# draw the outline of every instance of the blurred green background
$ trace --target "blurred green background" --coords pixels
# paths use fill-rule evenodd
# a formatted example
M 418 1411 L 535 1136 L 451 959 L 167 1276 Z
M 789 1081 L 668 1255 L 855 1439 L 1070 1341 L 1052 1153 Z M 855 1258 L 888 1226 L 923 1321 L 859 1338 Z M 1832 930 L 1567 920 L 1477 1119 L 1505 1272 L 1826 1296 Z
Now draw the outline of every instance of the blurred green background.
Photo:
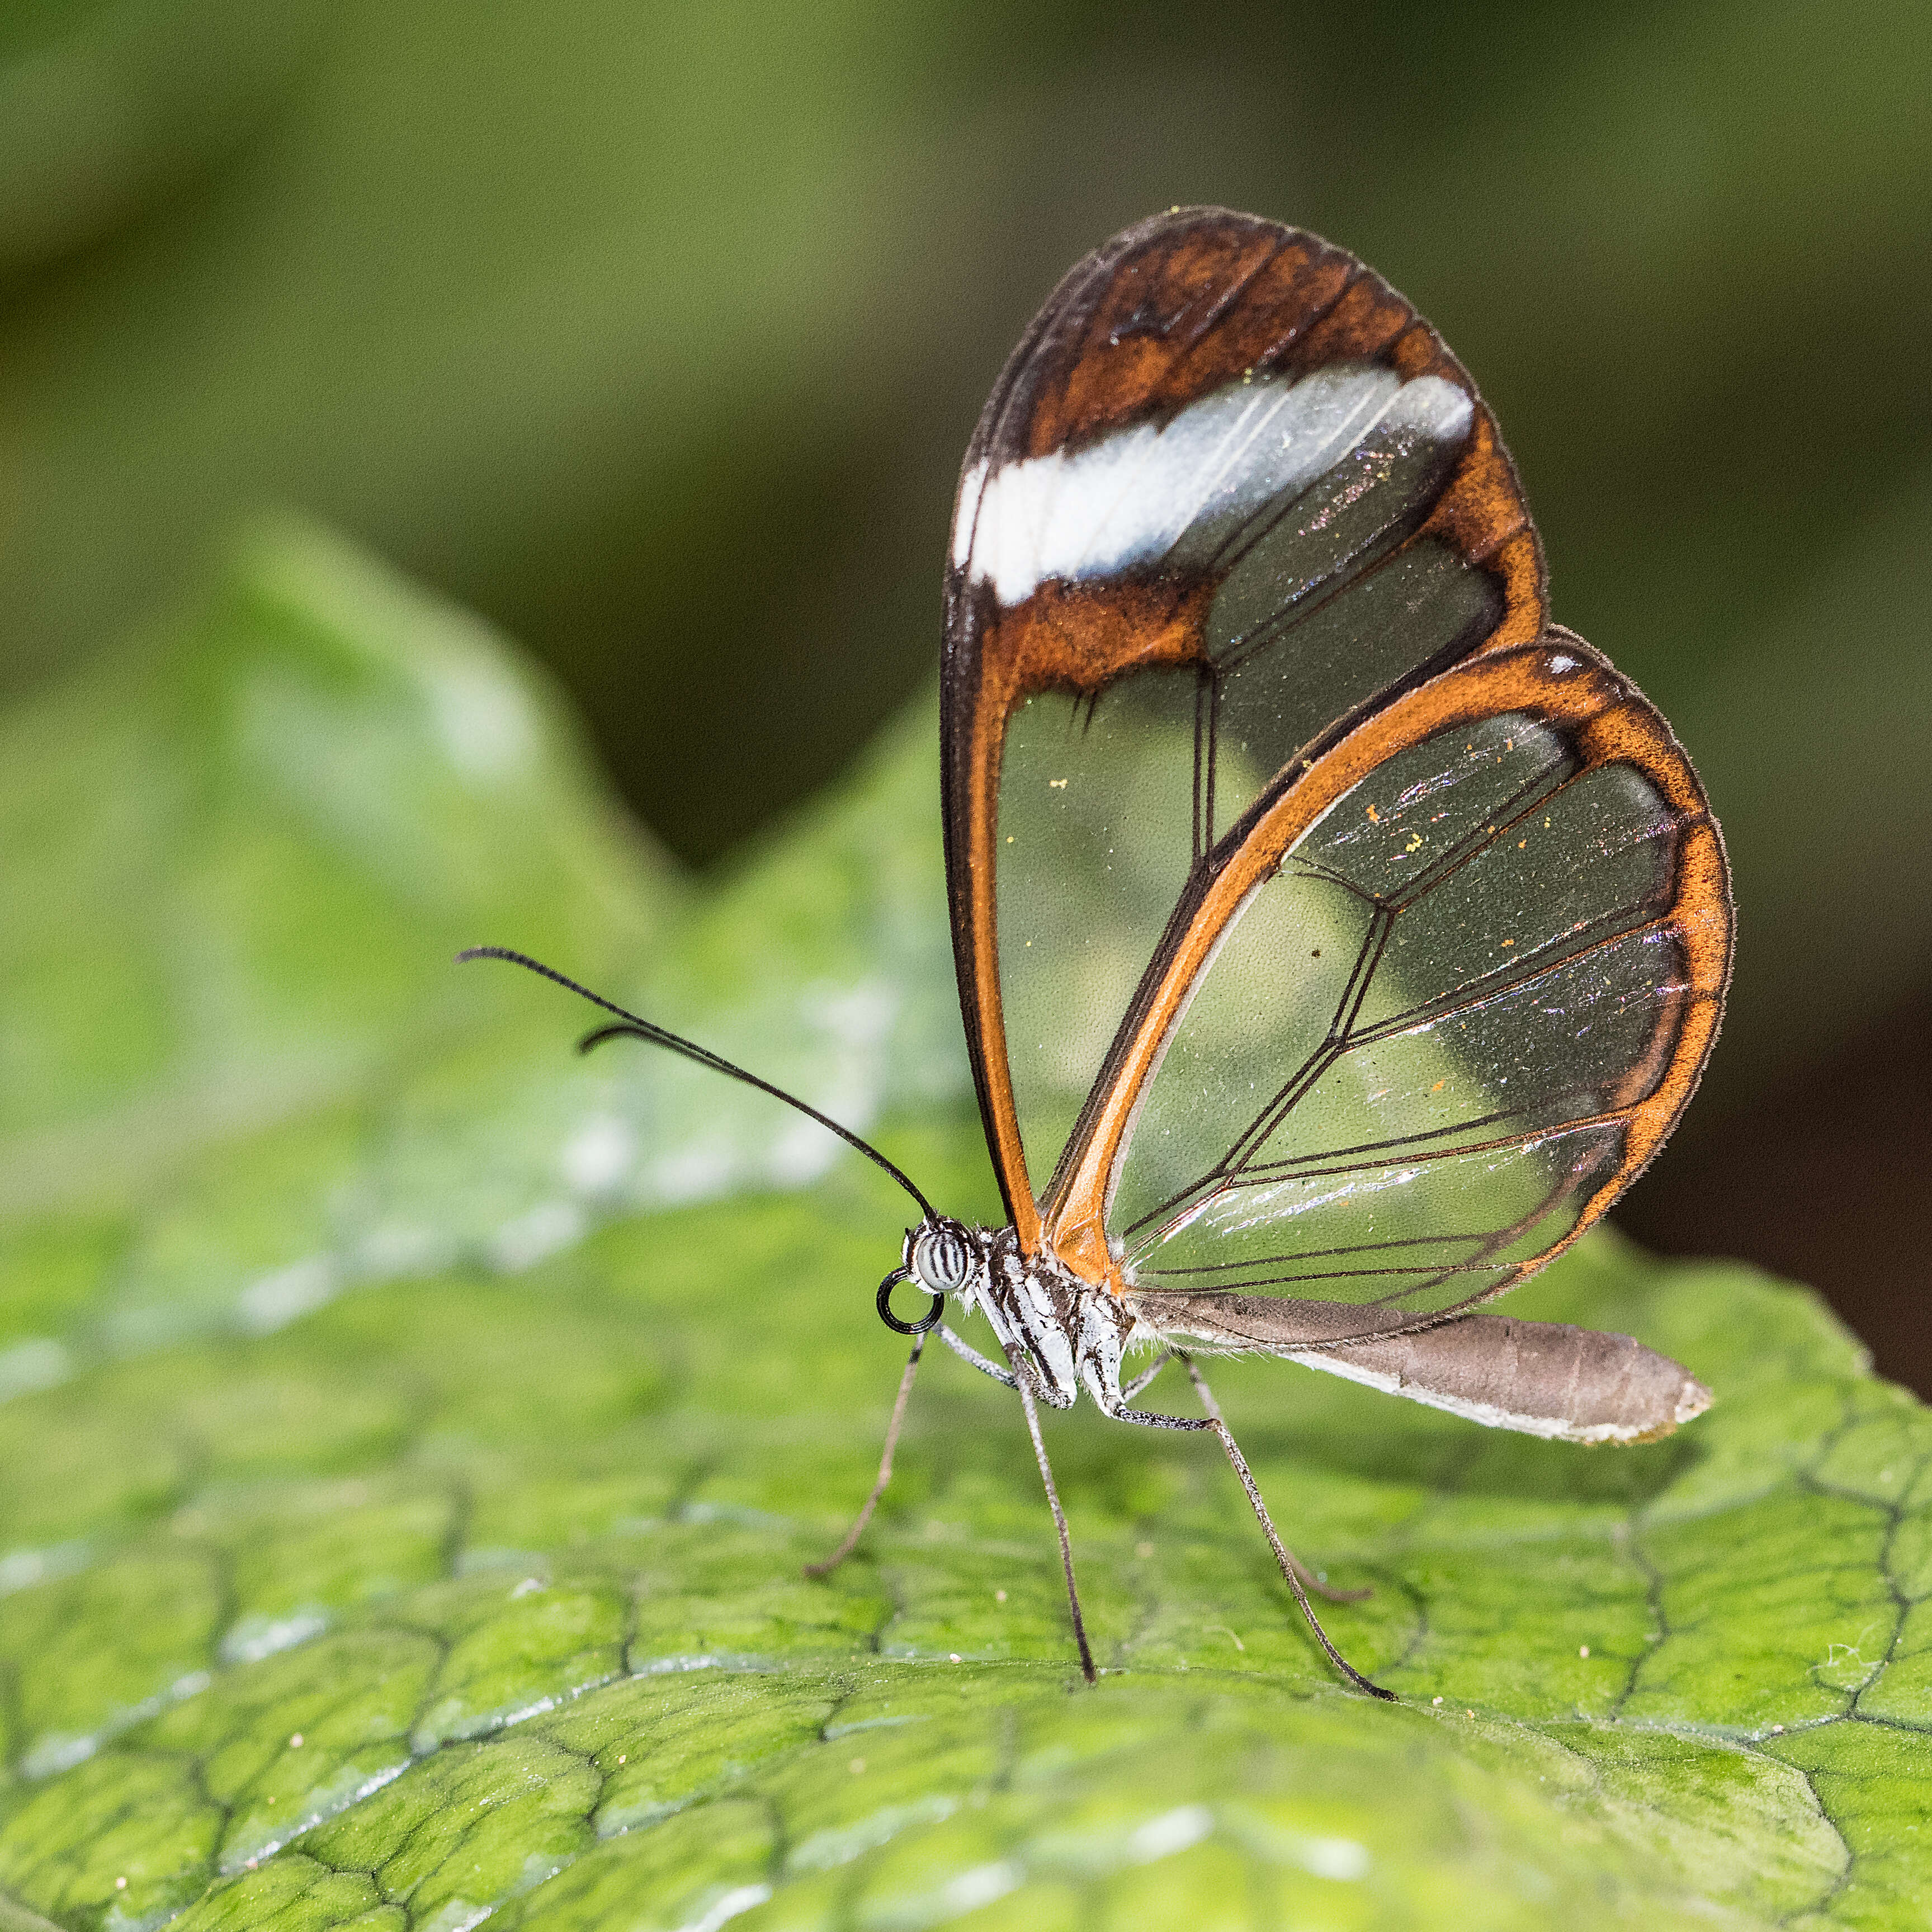
M 1932 404 L 1920 353 L 1932 302 L 1932 10 L 1921 4 L 1223 7 L 615 4 L 615 0 L 11 0 L 0 27 L 0 691 L 14 697 L 112 647 L 179 602 L 236 524 L 266 506 L 322 518 L 523 639 L 568 686 L 640 818 L 692 864 L 713 865 L 830 776 L 933 675 L 942 550 L 959 452 L 1007 347 L 1064 268 L 1119 226 L 1170 202 L 1224 202 L 1318 230 L 1374 262 L 1443 329 L 1498 410 L 1546 539 L 1557 615 L 1615 656 L 1670 716 L 1704 772 L 1730 838 L 1741 906 L 1739 970 L 1729 1030 L 1678 1142 L 1622 1210 L 1626 1226 L 1664 1250 L 1745 1253 L 1823 1286 L 1893 1372 L 1932 1390 Z

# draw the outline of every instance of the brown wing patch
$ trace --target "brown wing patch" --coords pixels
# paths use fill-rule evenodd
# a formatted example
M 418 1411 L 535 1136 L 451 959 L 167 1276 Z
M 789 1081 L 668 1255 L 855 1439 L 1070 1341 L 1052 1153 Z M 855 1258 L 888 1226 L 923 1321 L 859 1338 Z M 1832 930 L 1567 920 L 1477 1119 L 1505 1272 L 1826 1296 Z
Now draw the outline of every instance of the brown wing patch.
M 1361 268 L 1334 306 L 1321 316 L 1276 358 L 1276 366 L 1297 374 L 1335 362 L 1388 362 L 1406 378 L 1428 372 L 1448 374 L 1465 387 L 1472 386 L 1431 328 L 1418 320 L 1412 307 L 1374 272 Z
M 1145 224 L 1103 250 L 1096 295 L 1084 314 L 1071 277 L 1048 307 L 1073 294 L 1069 313 L 1042 344 L 1030 418 L 1020 448 L 1035 457 L 1076 445 L 1132 422 L 1171 412 L 1281 353 L 1312 318 L 1327 312 L 1361 269 L 1350 256 L 1313 237 L 1222 211 L 1198 211 Z
M 1088 696 L 1133 670 L 1191 662 L 1200 656 L 1201 623 L 1213 585 L 1207 580 L 1120 580 L 1088 586 L 1049 581 L 1013 610 L 988 616 L 988 631 L 998 643 L 981 688 L 980 705 L 1004 710 L 1022 695 L 1052 689 Z
M 1514 471 L 1492 418 L 1486 410 L 1478 415 L 1471 446 L 1418 536 L 1444 541 L 1463 555 L 1486 562 L 1502 583 L 1505 614 L 1483 648 L 1498 650 L 1535 641 L 1545 628 L 1543 557 Z

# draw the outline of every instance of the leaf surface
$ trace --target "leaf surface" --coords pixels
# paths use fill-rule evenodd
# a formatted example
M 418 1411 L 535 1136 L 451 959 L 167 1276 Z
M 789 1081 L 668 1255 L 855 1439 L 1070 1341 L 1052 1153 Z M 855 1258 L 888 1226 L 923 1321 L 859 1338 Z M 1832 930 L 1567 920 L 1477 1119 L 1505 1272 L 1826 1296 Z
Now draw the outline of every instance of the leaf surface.
M 1932 1756 L 1932 1426 L 1808 1294 L 1727 1265 L 1661 1265 L 1604 1234 L 1514 1299 L 1521 1313 L 1630 1331 L 1690 1364 L 1717 1392 L 1713 1411 L 1670 1442 L 1616 1452 L 1508 1437 L 1279 1364 L 1222 1364 L 1214 1382 L 1287 1534 L 1312 1563 L 1375 1595 L 1332 1615 L 1337 1641 L 1403 1699 L 1384 1707 L 1341 1690 L 1313 1647 L 1212 1444 L 1121 1429 L 1084 1409 L 1048 1424 L 1104 1680 L 1078 1684 L 1048 1521 L 1011 1397 L 943 1354 L 923 1371 L 894 1484 L 858 1557 L 825 1582 L 803 1578 L 865 1494 L 902 1357 L 871 1306 L 906 1213 L 890 1183 L 770 1102 L 626 1043 L 574 1058 L 588 1010 L 505 969 L 448 965 L 458 945 L 490 940 L 538 952 L 870 1130 L 950 1209 L 986 1215 L 994 1198 L 966 1086 L 944 923 L 929 714 L 908 719 L 836 795 L 718 881 L 685 880 L 617 821 L 550 703 L 500 645 L 311 532 L 262 532 L 202 605 L 131 656 L 0 724 L 0 1932 L 150 1928 L 606 1928 L 1910 1924 L 1932 1884 L 1918 1820 Z

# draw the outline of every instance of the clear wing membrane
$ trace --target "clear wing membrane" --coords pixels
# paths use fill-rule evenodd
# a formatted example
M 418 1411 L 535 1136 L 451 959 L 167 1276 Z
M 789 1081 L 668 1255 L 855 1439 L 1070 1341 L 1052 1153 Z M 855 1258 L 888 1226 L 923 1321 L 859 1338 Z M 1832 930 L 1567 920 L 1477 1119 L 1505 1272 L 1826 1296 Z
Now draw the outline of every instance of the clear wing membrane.
M 1000 976 L 1012 1086 L 1028 1172 L 1050 1178 L 1164 928 L 1196 864 L 1198 848 L 1196 746 L 1198 682 L 1192 670 L 1153 670 L 1119 681 L 1090 702 L 1043 694 L 1022 706 L 1009 726 L 1000 790 L 998 920 Z

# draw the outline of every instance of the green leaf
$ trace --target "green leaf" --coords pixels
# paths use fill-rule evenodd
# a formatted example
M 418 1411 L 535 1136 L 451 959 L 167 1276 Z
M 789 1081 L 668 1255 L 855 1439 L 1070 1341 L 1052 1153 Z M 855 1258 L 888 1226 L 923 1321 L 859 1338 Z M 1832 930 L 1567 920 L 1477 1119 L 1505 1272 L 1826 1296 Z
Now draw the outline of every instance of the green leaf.
M 1 725 L 0 1102 L 0 1932 L 218 1928 L 658 1928 L 1913 1924 L 1932 1876 L 1918 1823 L 1932 1754 L 1932 1426 L 1808 1294 L 1728 1265 L 1661 1265 L 1604 1234 L 1516 1298 L 1522 1313 L 1631 1331 L 1691 1365 L 1718 1400 L 1679 1436 L 1637 1450 L 1588 1450 L 1497 1434 L 1280 1364 L 1227 1363 L 1214 1384 L 1280 1518 L 1305 1557 L 1375 1595 L 1331 1614 L 1337 1640 L 1403 1700 L 1381 1706 L 1340 1689 L 1300 1620 L 1213 1444 L 1120 1429 L 1084 1408 L 1048 1425 L 1104 1678 L 1080 1684 L 1039 1479 L 1010 1396 L 943 1354 L 922 1372 L 894 1484 L 857 1557 L 824 1582 L 804 1578 L 864 1496 L 902 1357 L 871 1306 L 907 1208 L 888 1180 L 761 1098 L 626 1044 L 579 1061 L 568 1048 L 588 1010 L 507 968 L 448 963 L 464 943 L 524 946 L 868 1126 L 950 1208 L 993 1211 L 952 1004 L 928 710 L 891 734 L 846 788 L 718 882 L 686 881 L 615 821 L 550 701 L 496 643 L 311 532 L 260 533 L 201 604 L 136 653 Z

